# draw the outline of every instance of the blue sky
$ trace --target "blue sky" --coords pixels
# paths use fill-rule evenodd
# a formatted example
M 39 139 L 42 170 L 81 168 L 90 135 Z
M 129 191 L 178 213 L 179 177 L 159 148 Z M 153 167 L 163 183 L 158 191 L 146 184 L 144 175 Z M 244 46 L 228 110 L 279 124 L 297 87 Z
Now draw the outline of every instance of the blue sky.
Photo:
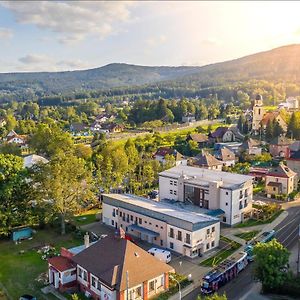
M 300 20 L 299 16 L 300 2 L 187 2 L 181 2 L 111 1 L 93 2 L 83 1 L 51 1 L 17 2 L 0 1 L 0 72 L 31 71 L 54 71 L 92 68 L 115 62 L 123 62 L 144 65 L 202 65 L 236 58 L 250 54 L 271 49 L 282 45 L 300 42 Z

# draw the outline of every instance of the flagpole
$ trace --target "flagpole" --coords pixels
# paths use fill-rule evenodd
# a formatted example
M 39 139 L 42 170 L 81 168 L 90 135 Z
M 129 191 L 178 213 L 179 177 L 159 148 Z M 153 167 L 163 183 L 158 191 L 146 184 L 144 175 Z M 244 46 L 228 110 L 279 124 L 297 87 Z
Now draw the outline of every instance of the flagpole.
M 129 300 L 129 278 L 128 271 L 126 271 L 126 300 Z

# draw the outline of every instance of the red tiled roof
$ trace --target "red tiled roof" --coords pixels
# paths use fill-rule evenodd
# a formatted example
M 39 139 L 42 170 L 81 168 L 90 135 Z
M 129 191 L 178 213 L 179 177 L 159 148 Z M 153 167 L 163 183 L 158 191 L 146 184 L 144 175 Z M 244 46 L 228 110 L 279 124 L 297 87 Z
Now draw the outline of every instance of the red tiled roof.
M 68 258 L 63 256 L 58 256 L 47 259 L 49 264 L 50 264 L 56 269 L 61 272 L 74 268 L 75 268 L 76 265 Z

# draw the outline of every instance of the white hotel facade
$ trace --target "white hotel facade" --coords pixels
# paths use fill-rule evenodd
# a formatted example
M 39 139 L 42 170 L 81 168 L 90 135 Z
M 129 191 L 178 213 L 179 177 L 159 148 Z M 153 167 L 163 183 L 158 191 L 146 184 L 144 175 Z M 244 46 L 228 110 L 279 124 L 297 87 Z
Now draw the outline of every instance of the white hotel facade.
M 221 210 L 221 221 L 229 225 L 233 225 L 241 222 L 250 214 L 252 209 L 253 189 L 253 177 L 244 175 L 200 168 L 187 166 L 177 166 L 159 173 L 159 196 L 160 200 L 166 199 L 173 200 L 194 205 L 203 209 L 210 210 Z
M 220 221 L 216 218 L 211 217 L 207 215 L 189 211 L 165 202 L 159 202 L 131 195 L 123 194 L 103 194 L 102 221 L 106 224 L 115 228 L 123 228 L 126 233 L 153 244 L 161 248 L 166 248 L 186 256 L 192 257 L 196 257 L 214 248 L 218 247 L 220 235 Z

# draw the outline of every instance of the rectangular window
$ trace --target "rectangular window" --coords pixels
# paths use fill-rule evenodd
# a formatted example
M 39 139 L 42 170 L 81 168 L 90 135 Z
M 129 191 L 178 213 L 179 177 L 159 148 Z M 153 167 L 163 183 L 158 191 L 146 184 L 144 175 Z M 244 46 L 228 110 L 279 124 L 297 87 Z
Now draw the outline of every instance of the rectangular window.
M 169 236 L 172 238 L 174 238 L 174 229 L 172 228 L 170 228 Z
M 152 281 L 150 281 L 149 284 L 149 292 L 151 292 L 155 290 L 155 284 L 154 280 Z
M 215 227 L 212 227 L 212 232 L 215 232 Z
M 173 190 L 175 191 L 173 191 L 174 195 L 177 195 L 177 191 Z
M 207 243 L 206 247 L 207 251 L 210 247 L 209 243 Z
M 174 181 L 174 186 L 177 186 L 177 181 Z
M 226 192 L 226 196 L 227 195 L 230 193 Z
M 247 199 L 245 199 L 244 203 L 244 207 L 247 207 Z
M 170 180 L 170 185 L 173 185 L 173 180 Z
M 243 191 L 241 189 L 240 194 L 240 199 L 243 198 Z
M 246 189 L 245 192 L 245 197 L 248 197 L 248 189 Z
M 131 221 L 133 221 L 133 215 L 131 215 L 130 218 Z
M 142 218 L 139 218 L 139 224 L 142 224 Z
M 111 225 L 114 226 L 114 220 L 111 220 Z
M 212 241 L 211 245 L 212 249 L 215 245 L 215 241 Z
M 119 215 L 121 216 L 119 217 L 122 217 L 122 213 L 121 210 Z
M 113 209 L 112 216 L 115 217 L 116 215 L 116 211 L 117 210 Z
M 97 282 L 95 277 L 93 276 L 91 276 L 91 285 L 95 288 L 96 288 L 96 284 Z
M 160 240 L 160 245 L 163 246 L 163 240 Z
M 136 295 L 137 297 L 141 297 L 142 296 L 142 292 L 141 287 L 137 287 L 139 288 L 136 288 Z
M 170 248 L 173 249 L 174 249 L 174 245 L 171 241 L 170 243 Z
M 189 244 L 191 243 L 190 236 L 191 235 L 186 233 L 186 243 Z
M 207 229 L 207 234 L 211 233 L 210 232 L 210 229 Z
M 87 272 L 85 271 L 83 271 L 83 278 L 86 282 L 87 280 Z
M 173 190 L 170 190 L 170 194 L 173 194 Z
M 239 204 L 239 209 L 241 210 L 243 207 L 242 201 L 240 201 Z
M 178 234 L 177 239 L 180 241 L 182 241 L 182 232 L 180 231 L 178 231 Z

